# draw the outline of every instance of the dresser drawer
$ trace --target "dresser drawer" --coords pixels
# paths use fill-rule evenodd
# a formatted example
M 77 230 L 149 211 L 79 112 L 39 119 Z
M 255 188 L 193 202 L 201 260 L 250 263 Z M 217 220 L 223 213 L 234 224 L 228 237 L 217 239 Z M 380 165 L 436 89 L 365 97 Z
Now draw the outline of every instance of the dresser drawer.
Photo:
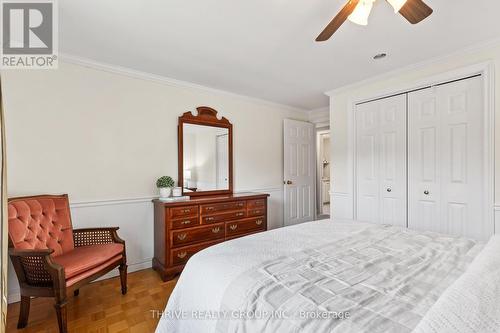
M 244 201 L 237 201 L 233 202 L 228 202 L 211 204 L 201 205 L 201 214 L 212 214 L 214 213 L 228 211 L 245 209 L 246 207 L 246 202 Z
M 247 219 L 242 221 L 226 222 L 226 237 L 230 237 L 237 234 L 248 233 L 261 230 L 265 230 L 265 226 L 266 226 L 264 217 L 259 217 L 261 218 L 257 218 Z
M 170 217 L 173 218 L 178 218 L 190 216 L 197 216 L 198 214 L 198 206 L 184 206 L 180 207 L 170 208 Z
M 247 201 L 247 205 L 249 209 L 254 208 L 264 208 L 265 206 L 265 199 L 257 199 L 255 200 L 249 200 Z
M 215 241 L 213 242 L 205 243 L 188 246 L 175 249 L 171 250 L 171 256 L 170 261 L 171 265 L 181 265 L 186 263 L 191 256 L 200 251 L 213 245 L 220 243 L 222 241 Z
M 245 218 L 248 214 L 244 211 L 235 211 L 235 212 L 216 214 L 218 215 L 202 216 L 201 219 L 201 223 L 204 224 L 209 224 L 227 221 Z
M 174 229 L 179 229 L 193 227 L 198 226 L 200 222 L 199 223 L 199 219 L 196 215 L 195 217 L 186 217 L 178 219 L 171 220 L 171 228 Z
M 208 226 L 179 230 L 171 232 L 171 247 L 177 247 L 198 242 L 202 242 L 224 238 L 224 225 L 225 224 L 221 223 Z
M 266 211 L 264 207 L 260 208 L 256 208 L 250 209 L 248 211 L 248 215 L 249 217 L 258 216 L 264 216 Z

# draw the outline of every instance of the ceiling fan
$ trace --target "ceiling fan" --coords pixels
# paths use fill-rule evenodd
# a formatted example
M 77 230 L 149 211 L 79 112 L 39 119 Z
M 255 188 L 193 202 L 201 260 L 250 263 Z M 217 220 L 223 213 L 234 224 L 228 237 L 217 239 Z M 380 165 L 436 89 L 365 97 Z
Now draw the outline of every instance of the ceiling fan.
M 321 33 L 316 39 L 317 42 L 326 41 L 334 34 L 347 19 L 357 24 L 364 25 L 368 25 L 368 20 L 373 4 L 377 0 L 349 0 L 346 4 Z M 395 11 L 400 13 L 404 17 L 412 24 L 417 24 L 432 14 L 433 10 L 421 0 L 385 0 L 392 5 Z

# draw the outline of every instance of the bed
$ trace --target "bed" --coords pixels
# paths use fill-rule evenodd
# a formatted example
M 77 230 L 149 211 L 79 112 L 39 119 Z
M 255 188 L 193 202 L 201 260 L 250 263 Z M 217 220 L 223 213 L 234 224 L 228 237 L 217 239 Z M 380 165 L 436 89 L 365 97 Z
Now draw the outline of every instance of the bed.
M 429 232 L 418 232 L 395 226 L 369 224 L 351 221 L 323 220 L 274 230 L 226 242 L 201 251 L 190 259 L 180 277 L 157 327 L 156 333 L 193 332 L 406 332 L 500 332 L 500 237 L 495 236 L 487 243 Z

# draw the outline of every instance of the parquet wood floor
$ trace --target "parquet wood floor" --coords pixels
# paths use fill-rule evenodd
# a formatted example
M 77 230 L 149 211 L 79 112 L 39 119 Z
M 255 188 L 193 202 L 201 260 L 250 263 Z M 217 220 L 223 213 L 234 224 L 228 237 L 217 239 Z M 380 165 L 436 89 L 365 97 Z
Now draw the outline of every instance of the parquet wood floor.
M 68 304 L 68 329 L 70 333 L 150 333 L 154 332 L 159 319 L 154 317 L 151 310 L 163 311 L 177 280 L 162 282 L 158 274 L 151 269 L 148 269 L 128 274 L 128 292 L 126 296 L 121 295 L 119 278 L 114 278 L 93 283 L 83 287 L 77 297 L 70 296 Z M 8 305 L 7 332 L 32 333 L 58 333 L 57 321 L 53 305 L 55 300 L 49 298 L 32 299 L 28 325 L 25 329 L 17 330 L 17 322 L 19 311 L 19 303 Z

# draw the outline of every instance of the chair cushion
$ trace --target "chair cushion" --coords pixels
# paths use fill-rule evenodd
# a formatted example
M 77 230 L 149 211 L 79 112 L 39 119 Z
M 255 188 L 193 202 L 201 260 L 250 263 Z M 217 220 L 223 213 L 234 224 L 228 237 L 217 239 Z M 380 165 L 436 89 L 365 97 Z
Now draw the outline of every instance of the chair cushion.
M 54 249 L 53 257 L 60 255 L 67 251 L 71 251 L 74 247 L 71 221 L 68 198 L 65 194 L 61 196 L 40 196 L 14 199 L 9 201 L 8 208 L 8 222 L 9 236 L 14 248 L 19 249 Z
M 100 265 L 95 267 L 80 274 L 78 274 L 66 280 L 66 287 L 69 287 L 86 278 L 94 274 L 102 271 L 111 265 L 111 264 L 116 263 L 122 259 L 122 255 L 118 255 L 108 260 Z
M 72 250 L 53 258 L 53 261 L 64 267 L 66 279 L 69 279 L 99 266 L 103 264 L 117 256 L 121 256 L 125 247 L 122 244 L 114 243 L 104 244 L 87 246 L 77 247 Z

